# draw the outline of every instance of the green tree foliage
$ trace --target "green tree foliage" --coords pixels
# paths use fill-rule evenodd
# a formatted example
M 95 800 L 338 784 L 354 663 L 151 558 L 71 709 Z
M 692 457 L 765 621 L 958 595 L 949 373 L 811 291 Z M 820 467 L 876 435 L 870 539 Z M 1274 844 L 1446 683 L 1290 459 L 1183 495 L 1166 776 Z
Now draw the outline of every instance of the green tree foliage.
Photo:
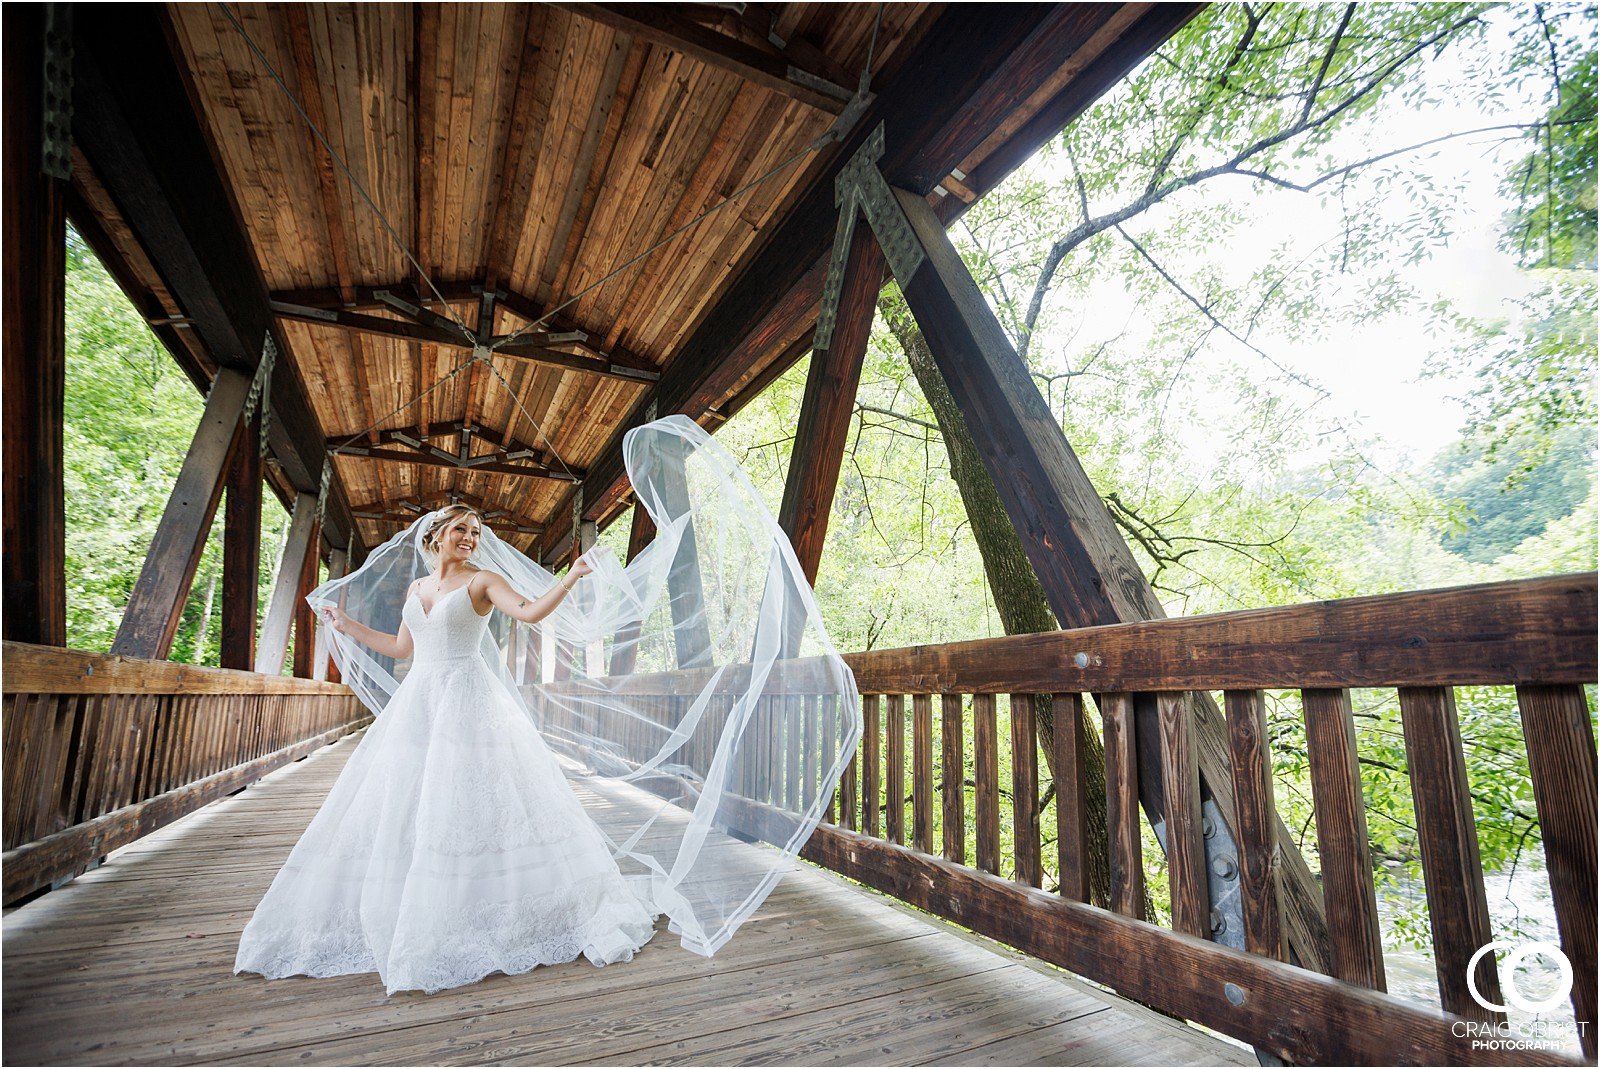
M 1523 141 L 1545 129 L 1540 106 L 1527 107 L 1529 71 L 1504 57 L 1548 52 L 1545 27 L 1578 33 L 1583 22 L 1482 5 L 1285 5 L 1214 4 L 1020 172 L 968 210 L 954 233 L 963 255 L 1171 613 L 1195 613 L 1593 569 L 1592 409 L 1572 409 L 1569 432 L 1514 507 L 1488 496 L 1508 464 L 1471 425 L 1463 429 L 1470 451 L 1409 466 L 1381 457 L 1372 437 L 1335 408 L 1319 381 L 1282 359 L 1278 347 L 1398 313 L 1424 318 L 1432 302 L 1417 291 L 1414 270 L 1454 235 L 1463 179 L 1434 163 L 1434 152 L 1464 139 L 1515 164 Z M 821 605 L 842 649 L 906 645 L 1000 634 L 931 412 L 891 335 L 880 322 L 868 352 L 818 587 Z M 1461 689 L 1458 698 L 1485 863 L 1495 870 L 1536 860 L 1538 840 L 1518 719 L 1510 692 Z M 1420 871 L 1400 713 L 1393 691 L 1356 691 L 1357 724 L 1374 853 L 1393 887 L 1390 942 L 1427 944 L 1427 923 L 1396 889 L 1415 887 Z M 1558 345 L 1556 370 L 1520 372 L 1534 381 L 1587 383 L 1593 364 L 1592 322 L 1577 316 L 1585 298 L 1575 288 L 1528 295 L 1526 317 L 1487 326 L 1459 316 L 1441 324 L 1437 351 L 1455 367 L 1482 367 L 1487 343 L 1521 354 Z M 721 431 L 777 503 L 805 374 L 798 366 Z M 1299 694 L 1274 695 L 1271 720 L 1279 803 L 1315 869 L 1317 861 Z M 1481 122 L 1395 138 L 1403 116 L 1461 98 L 1486 101 Z M 1293 200 L 1306 222 L 1290 233 L 1260 233 L 1261 204 Z M 1158 913 L 1164 878 L 1153 841 L 1146 852 Z M 1594 103 L 1578 62 L 1562 66 L 1580 79 L 1563 99 Z M 1107 304 L 1127 319 L 1107 330 Z M 1501 381 L 1493 397 L 1515 396 Z
M 101 652 L 108 651 L 203 409 L 203 400 L 82 240 L 69 230 L 66 299 L 65 478 L 66 482 L 68 646 Z M 217 664 L 220 643 L 221 511 L 220 507 L 171 653 L 172 659 Z M 263 508 L 263 579 L 287 520 L 270 493 Z M 206 590 L 217 583 L 203 649 L 195 650 Z

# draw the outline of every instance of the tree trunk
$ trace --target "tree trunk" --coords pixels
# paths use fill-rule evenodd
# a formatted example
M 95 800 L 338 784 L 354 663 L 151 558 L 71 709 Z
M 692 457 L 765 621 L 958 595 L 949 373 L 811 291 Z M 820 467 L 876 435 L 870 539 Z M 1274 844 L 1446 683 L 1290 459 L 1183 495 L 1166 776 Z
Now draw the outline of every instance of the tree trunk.
M 192 662 L 196 664 L 205 664 L 206 645 L 217 583 L 217 573 L 213 572 L 209 579 L 203 601 L 201 615 L 194 642 Z
M 1060 626 L 965 424 L 964 419 L 915 322 L 898 297 L 883 296 L 878 304 L 934 413 L 950 459 L 952 473 L 970 521 L 1001 622 L 1008 635 L 1056 630 Z M 1084 739 L 1085 802 L 1089 855 L 1087 866 L 1091 902 L 1106 907 L 1110 898 L 1103 746 L 1092 714 L 1086 704 Z M 1045 696 L 1038 703 L 1038 741 L 1053 778 L 1054 724 L 1050 700 Z

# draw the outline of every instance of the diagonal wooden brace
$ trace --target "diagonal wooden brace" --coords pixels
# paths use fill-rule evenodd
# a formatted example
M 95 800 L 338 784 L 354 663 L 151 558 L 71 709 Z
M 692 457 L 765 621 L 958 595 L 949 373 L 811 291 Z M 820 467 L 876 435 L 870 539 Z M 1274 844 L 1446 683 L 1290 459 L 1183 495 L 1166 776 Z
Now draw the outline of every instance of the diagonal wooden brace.
M 865 215 L 962 413 L 1062 627 L 1084 627 L 1165 617 L 1165 611 L 1013 346 L 924 196 L 890 186 L 875 164 L 885 149 L 881 124 L 839 176 L 836 198 L 841 207 L 833 265 L 843 265 L 858 212 Z M 1228 738 L 1223 715 L 1208 694 L 1191 694 L 1194 761 L 1198 767 L 1206 868 L 1209 872 L 1212 938 L 1226 945 L 1244 946 Z M 1327 924 L 1321 892 L 1287 828 L 1277 819 L 1276 838 L 1282 855 L 1285 927 L 1294 958 L 1309 969 L 1327 970 Z M 1167 841 L 1160 716 L 1155 695 L 1135 695 L 1140 801 L 1159 837 Z M 817 334 L 831 341 L 839 290 L 832 265 Z M 1195 822 L 1187 812 L 1181 824 L 1187 836 Z

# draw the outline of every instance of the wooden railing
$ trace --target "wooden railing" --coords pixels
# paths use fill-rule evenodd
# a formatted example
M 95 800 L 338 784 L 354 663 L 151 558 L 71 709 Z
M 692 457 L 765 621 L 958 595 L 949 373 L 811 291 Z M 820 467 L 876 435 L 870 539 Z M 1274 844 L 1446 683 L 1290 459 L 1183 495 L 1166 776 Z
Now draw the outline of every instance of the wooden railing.
M 1179 1016 L 1209 1025 L 1292 1062 L 1508 1062 L 1549 1058 L 1548 1052 L 1473 1047 L 1465 1021 L 1505 1025 L 1468 992 L 1467 963 L 1492 936 L 1454 687 L 1515 686 L 1562 949 L 1574 968 L 1573 1007 L 1587 1055 L 1594 1056 L 1596 924 L 1596 771 L 1593 724 L 1583 685 L 1596 680 L 1596 578 L 1590 574 L 848 655 L 864 702 L 865 738 L 840 790 L 840 827 L 820 829 L 806 853 L 822 864 Z M 1397 690 L 1443 1014 L 1387 994 L 1350 688 Z M 1333 977 L 1339 982 L 1287 964 L 1281 917 L 1280 856 L 1274 840 L 1273 741 L 1267 731 L 1264 691 L 1300 692 Z M 1213 943 L 1212 878 L 1207 860 L 1193 735 L 1204 708 L 1191 694 L 1223 691 L 1236 810 L 1226 814 L 1236 848 L 1244 953 Z M 1085 700 L 1097 709 L 1103 730 L 1111 910 L 1087 905 L 1082 724 Z M 1145 921 L 1138 745 L 1159 746 L 1171 930 Z M 1035 704 L 1046 695 L 1054 708 L 1056 895 L 1041 893 L 1041 802 Z M 1007 695 L 1010 782 L 1002 784 L 996 698 Z M 1478 990 L 1493 1002 L 1501 1001 L 1492 953 L 1477 961 Z M 1010 792 L 1010 855 L 1002 858 L 1000 793 Z M 967 867 L 965 814 L 975 814 L 975 868 Z M 1153 693 L 1156 716 L 1135 717 L 1135 698 Z M 939 705 L 940 746 L 934 746 L 934 697 Z M 969 787 L 964 738 L 973 739 Z M 942 833 L 935 844 L 935 796 Z
M 3 648 L 3 866 L 4 899 L 7 904 L 78 874 L 109 852 L 236 790 L 369 722 L 371 716 L 348 687 L 300 679 L 88 653 L 7 641 Z
M 864 738 L 803 857 L 1176 1016 L 1200 1022 L 1294 1064 L 1569 1064 L 1562 1051 L 1486 1043 L 1481 1029 L 1504 1024 L 1467 992 L 1466 963 L 1492 937 L 1454 688 L 1514 686 L 1563 951 L 1574 966 L 1572 1004 L 1586 1054 L 1594 1056 L 1596 921 L 1596 769 L 1593 722 L 1583 686 L 1596 680 L 1596 575 L 1591 574 L 846 655 L 863 697 Z M 1351 695 L 1381 688 L 1398 701 L 1443 1005 L 1430 1006 L 1387 994 Z M 1325 920 L 1326 946 L 1295 956 L 1286 939 L 1286 886 L 1274 795 L 1274 740 L 1268 733 L 1267 692 L 1294 694 L 1301 706 L 1323 901 L 1310 904 Z M 818 769 L 768 766 L 764 782 L 734 784 L 748 801 L 739 829 L 777 843 L 818 789 Z M 609 681 L 641 701 L 659 703 L 661 724 L 674 723 L 710 676 L 699 668 Z M 1228 806 L 1202 799 L 1195 744 L 1199 717 L 1223 717 Z M 1089 903 L 1088 791 L 1105 791 L 1111 908 Z M 749 729 L 758 748 L 775 732 L 815 730 L 815 695 L 762 700 Z M 1170 898 L 1170 925 L 1148 920 L 1143 820 L 1154 796 Z M 1096 710 L 1104 747 L 1104 783 L 1085 783 L 1083 708 Z M 1213 905 L 1218 880 L 1231 881 L 1235 931 L 1224 938 Z M 1038 714 L 1047 696 L 1054 712 L 1053 752 L 1041 752 Z M 1493 954 L 1478 960 L 1479 991 L 1496 1001 Z M 1054 798 L 1054 849 L 1047 860 L 1040 815 Z M 695 740 L 684 762 L 697 770 L 710 758 L 704 738 Z M 1213 811 L 1225 822 L 1232 849 L 1217 854 Z M 781 662 L 802 688 L 808 661 Z M 1040 889 L 1048 859 L 1059 886 Z M 1057 773 L 1041 795 L 1041 761 Z M 1161 782 L 1141 784 L 1140 770 L 1155 767 Z M 1328 975 L 1290 962 L 1324 961 Z M 1220 691 L 1220 705 L 1194 699 Z

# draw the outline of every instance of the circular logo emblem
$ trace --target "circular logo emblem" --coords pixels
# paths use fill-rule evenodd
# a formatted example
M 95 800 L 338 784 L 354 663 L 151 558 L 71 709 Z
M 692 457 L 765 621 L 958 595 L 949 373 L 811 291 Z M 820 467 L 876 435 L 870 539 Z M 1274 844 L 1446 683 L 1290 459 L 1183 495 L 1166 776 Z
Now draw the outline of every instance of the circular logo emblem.
M 1519 944 L 1502 940 L 1488 943 L 1476 951 L 1467 965 L 1467 978 L 1470 994 L 1481 1007 L 1496 1012 L 1507 1012 L 1512 1007 L 1531 1015 L 1554 1009 L 1569 1000 L 1573 984 L 1573 969 L 1570 961 L 1560 948 L 1549 942 L 1535 941 Z M 1555 989 L 1548 997 L 1539 1000 L 1529 999 L 1519 990 L 1516 970 L 1526 959 L 1540 955 L 1556 963 L 1560 978 Z M 1509 951 L 1502 976 L 1502 985 L 1508 1005 L 1488 1001 L 1479 991 L 1474 973 L 1483 956 L 1501 949 Z

